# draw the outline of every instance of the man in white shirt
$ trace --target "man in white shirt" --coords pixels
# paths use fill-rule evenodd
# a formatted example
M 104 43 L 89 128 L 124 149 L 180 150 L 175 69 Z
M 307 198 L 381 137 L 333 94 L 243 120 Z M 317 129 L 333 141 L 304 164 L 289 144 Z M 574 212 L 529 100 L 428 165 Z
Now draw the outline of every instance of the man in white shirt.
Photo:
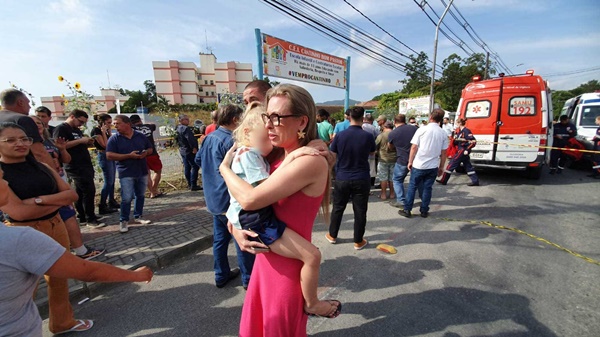
M 407 168 L 411 171 L 410 183 L 408 188 L 403 210 L 399 210 L 398 213 L 403 216 L 409 218 L 412 216 L 411 211 L 414 203 L 415 191 L 422 188 L 420 212 L 422 217 L 426 218 L 429 214 L 429 206 L 432 194 L 432 187 L 435 181 L 436 177 L 442 174 L 446 159 L 446 150 L 449 144 L 449 140 L 445 131 L 440 127 L 444 114 L 443 109 L 434 109 L 430 115 L 429 123 L 425 126 L 418 129 L 413 137 L 411 141 L 411 149 Z
M 447 117 L 445 117 L 444 116 L 443 121 L 442 129 L 447 133 L 448 137 L 452 136 L 454 129 L 453 125 L 450 123 L 450 119 Z

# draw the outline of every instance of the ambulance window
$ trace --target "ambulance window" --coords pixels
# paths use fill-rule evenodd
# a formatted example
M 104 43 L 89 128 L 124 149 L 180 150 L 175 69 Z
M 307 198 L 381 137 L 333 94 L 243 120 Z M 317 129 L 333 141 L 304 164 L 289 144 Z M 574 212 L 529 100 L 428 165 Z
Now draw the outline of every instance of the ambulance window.
M 509 116 L 531 116 L 536 114 L 535 103 L 535 97 L 516 96 L 510 99 L 509 104 Z
M 597 106 L 584 106 L 582 107 L 582 111 L 580 125 L 583 126 L 595 126 L 595 122 L 596 118 L 600 116 L 600 106 L 595 105 Z
M 468 102 L 466 106 L 465 117 L 468 118 L 484 118 L 490 116 L 491 102 L 486 100 L 484 101 L 474 101 Z

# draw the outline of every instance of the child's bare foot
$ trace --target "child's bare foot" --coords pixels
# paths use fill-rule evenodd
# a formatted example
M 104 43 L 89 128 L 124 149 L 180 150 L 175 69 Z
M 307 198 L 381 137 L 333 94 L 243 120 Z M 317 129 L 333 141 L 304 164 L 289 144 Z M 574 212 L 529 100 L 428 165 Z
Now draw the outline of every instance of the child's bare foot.
M 318 301 L 318 303 L 311 307 L 305 306 L 304 310 L 309 315 L 322 317 L 329 318 L 335 318 L 341 313 L 342 303 L 336 300 L 324 300 L 322 301 Z
M 383 194 L 380 194 L 380 199 L 385 200 L 387 199 L 387 197 L 385 193 L 381 193 Z
M 389 198 L 392 199 L 396 199 L 396 195 L 395 194 L 391 194 Z

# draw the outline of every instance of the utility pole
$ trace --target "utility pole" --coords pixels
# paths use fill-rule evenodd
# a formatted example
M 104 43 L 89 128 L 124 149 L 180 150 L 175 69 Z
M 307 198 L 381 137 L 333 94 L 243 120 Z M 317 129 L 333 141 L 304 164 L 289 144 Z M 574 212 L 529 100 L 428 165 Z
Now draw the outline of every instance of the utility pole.
M 450 0 L 439 20 L 436 28 L 434 44 L 434 48 L 433 61 L 431 81 L 430 90 L 430 97 L 429 112 L 433 111 L 434 101 L 434 87 L 435 75 L 436 63 L 437 51 L 438 41 L 439 29 L 442 21 L 449 10 L 454 0 Z
M 486 63 L 484 75 L 483 79 L 487 79 L 489 78 L 488 75 L 489 63 L 489 59 L 490 53 L 488 52 L 486 52 Z

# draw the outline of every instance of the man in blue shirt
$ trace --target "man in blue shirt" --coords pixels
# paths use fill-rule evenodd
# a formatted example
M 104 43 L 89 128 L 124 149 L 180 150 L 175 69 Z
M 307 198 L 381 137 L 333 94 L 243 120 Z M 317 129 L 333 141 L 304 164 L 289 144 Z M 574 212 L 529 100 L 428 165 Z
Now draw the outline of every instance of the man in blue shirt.
M 336 243 L 343 214 L 349 200 L 351 197 L 354 213 L 354 248 L 358 250 L 362 249 L 369 243 L 364 238 L 369 194 L 371 186 L 370 182 L 369 155 L 376 151 L 375 140 L 372 134 L 362 129 L 364 108 L 360 107 L 355 107 L 348 110 L 350 118 L 350 126 L 343 132 L 338 134 L 333 140 L 331 146 L 331 151 L 337 153 L 336 174 L 333 195 L 333 207 L 330 222 L 329 231 L 326 235 L 326 239 L 332 244 Z
M 134 217 L 134 223 L 146 225 L 150 223 L 150 220 L 142 219 L 143 208 L 145 198 L 144 194 L 147 187 L 147 180 L 148 170 L 146 160 L 146 156 L 153 153 L 153 146 L 145 135 L 132 129 L 131 121 L 126 115 L 117 115 L 114 119 L 114 126 L 118 133 L 110 137 L 107 143 L 106 152 L 107 159 L 115 161 L 121 187 L 120 224 L 119 232 L 124 233 L 128 232 L 128 226 L 130 218 L 131 203 L 135 196 Z
M 345 112 L 345 120 L 336 124 L 333 133 L 331 140 L 332 138 L 332 141 L 334 137 L 341 132 L 349 128 L 350 124 L 350 113 L 351 109 L 347 109 Z
M 231 280 L 238 277 L 241 268 L 243 288 L 247 289 L 254 262 L 254 255 L 241 251 L 236 241 L 233 242 L 236 248 L 239 268 L 231 269 L 229 265 L 227 254 L 228 246 L 231 240 L 231 235 L 228 230 L 226 212 L 229 207 L 230 199 L 226 184 L 219 171 L 219 167 L 226 153 L 233 146 L 232 132 L 236 127 L 241 118 L 243 110 L 235 105 L 229 105 L 219 108 L 218 123 L 219 127 L 205 138 L 195 158 L 196 164 L 202 168 L 202 181 L 207 209 L 213 216 L 213 247 L 215 278 L 216 286 L 221 289 Z

